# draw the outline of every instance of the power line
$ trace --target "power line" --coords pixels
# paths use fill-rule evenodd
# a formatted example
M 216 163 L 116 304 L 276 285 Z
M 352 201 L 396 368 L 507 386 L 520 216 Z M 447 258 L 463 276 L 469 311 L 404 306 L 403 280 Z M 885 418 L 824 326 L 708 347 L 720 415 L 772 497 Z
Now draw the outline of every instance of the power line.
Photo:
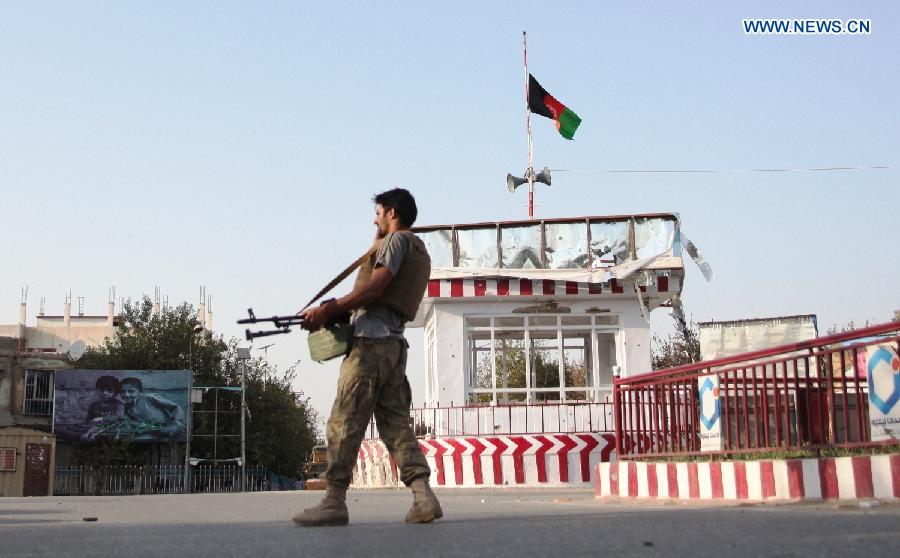
M 842 171 L 877 170 L 895 169 L 895 166 L 856 166 L 854 167 L 826 167 L 804 168 L 771 168 L 749 169 L 658 169 L 650 170 L 628 169 L 551 169 L 552 172 L 593 173 L 620 174 L 693 174 L 710 173 L 714 174 L 721 173 L 763 173 L 786 172 L 819 172 Z

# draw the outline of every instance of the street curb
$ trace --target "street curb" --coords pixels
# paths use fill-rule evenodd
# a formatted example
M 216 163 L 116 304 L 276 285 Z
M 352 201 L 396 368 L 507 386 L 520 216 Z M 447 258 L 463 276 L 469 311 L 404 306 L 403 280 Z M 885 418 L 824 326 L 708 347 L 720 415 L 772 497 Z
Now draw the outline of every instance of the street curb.
M 659 462 L 625 462 L 599 463 L 595 469 L 595 496 L 600 497 L 618 497 L 651 500 L 713 500 L 760 501 L 838 500 L 875 499 L 893 501 L 900 500 L 900 454 L 809 459 L 671 463 Z

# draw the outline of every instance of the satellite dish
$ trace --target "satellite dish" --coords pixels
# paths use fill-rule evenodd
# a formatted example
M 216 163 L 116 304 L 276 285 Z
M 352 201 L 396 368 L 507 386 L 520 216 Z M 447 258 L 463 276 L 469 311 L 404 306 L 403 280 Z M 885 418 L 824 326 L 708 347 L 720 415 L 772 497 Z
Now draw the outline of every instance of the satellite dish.
M 83 340 L 78 340 L 72 343 L 67 353 L 69 358 L 74 362 L 80 359 L 83 355 L 85 351 L 86 346 Z

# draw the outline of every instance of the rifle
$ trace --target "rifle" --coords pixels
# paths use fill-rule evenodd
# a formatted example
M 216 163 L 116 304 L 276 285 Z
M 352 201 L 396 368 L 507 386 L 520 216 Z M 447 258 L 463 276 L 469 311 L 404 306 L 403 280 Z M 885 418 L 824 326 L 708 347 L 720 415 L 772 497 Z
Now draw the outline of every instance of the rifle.
M 304 319 L 302 315 L 275 316 L 264 318 L 257 318 L 254 313 L 253 309 L 249 307 L 248 312 L 249 317 L 244 319 L 237 320 L 237 324 L 256 324 L 266 322 L 271 322 L 276 329 L 252 331 L 248 328 L 245 333 L 247 341 L 251 341 L 255 338 L 279 334 L 289 333 L 292 326 L 298 326 L 302 325 Z
M 311 356 L 313 360 L 320 362 L 348 353 L 352 344 L 353 328 L 350 324 L 350 313 L 346 312 L 334 317 L 331 321 L 315 332 L 311 332 L 308 340 Z M 278 334 L 289 333 L 292 326 L 302 325 L 304 320 L 302 313 L 325 294 L 342 281 L 361 265 L 376 251 L 378 245 L 373 245 L 370 249 L 332 280 L 309 301 L 297 314 L 264 318 L 257 318 L 251 308 L 248 309 L 249 318 L 238 320 L 237 324 L 255 324 L 263 322 L 271 322 L 276 329 L 253 331 L 246 329 L 246 340 L 251 341 L 255 338 Z M 325 300 L 322 304 L 329 302 Z

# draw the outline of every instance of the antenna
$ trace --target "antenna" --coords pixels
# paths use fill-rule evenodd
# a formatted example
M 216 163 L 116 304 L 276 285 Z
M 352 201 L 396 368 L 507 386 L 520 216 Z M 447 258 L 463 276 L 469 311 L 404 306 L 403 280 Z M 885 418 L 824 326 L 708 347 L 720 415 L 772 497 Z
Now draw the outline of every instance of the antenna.
M 44 317 L 45 313 L 45 307 L 46 297 L 41 297 L 39 307 L 39 315 Z
M 78 303 L 78 315 L 83 317 L 84 313 L 84 303 L 85 297 L 81 296 L 77 297 Z
M 28 290 L 28 286 L 27 285 L 21 288 L 21 303 L 23 304 L 27 303 Z
M 66 303 L 70 304 L 72 298 L 71 289 L 68 289 L 65 296 L 65 303 Z
M 111 286 L 109 290 L 108 303 L 115 303 L 116 293 L 116 288 L 115 286 Z
M 275 345 L 277 343 L 271 343 L 255 349 L 264 351 L 265 358 L 267 361 L 268 355 L 268 348 L 269 348 Z

